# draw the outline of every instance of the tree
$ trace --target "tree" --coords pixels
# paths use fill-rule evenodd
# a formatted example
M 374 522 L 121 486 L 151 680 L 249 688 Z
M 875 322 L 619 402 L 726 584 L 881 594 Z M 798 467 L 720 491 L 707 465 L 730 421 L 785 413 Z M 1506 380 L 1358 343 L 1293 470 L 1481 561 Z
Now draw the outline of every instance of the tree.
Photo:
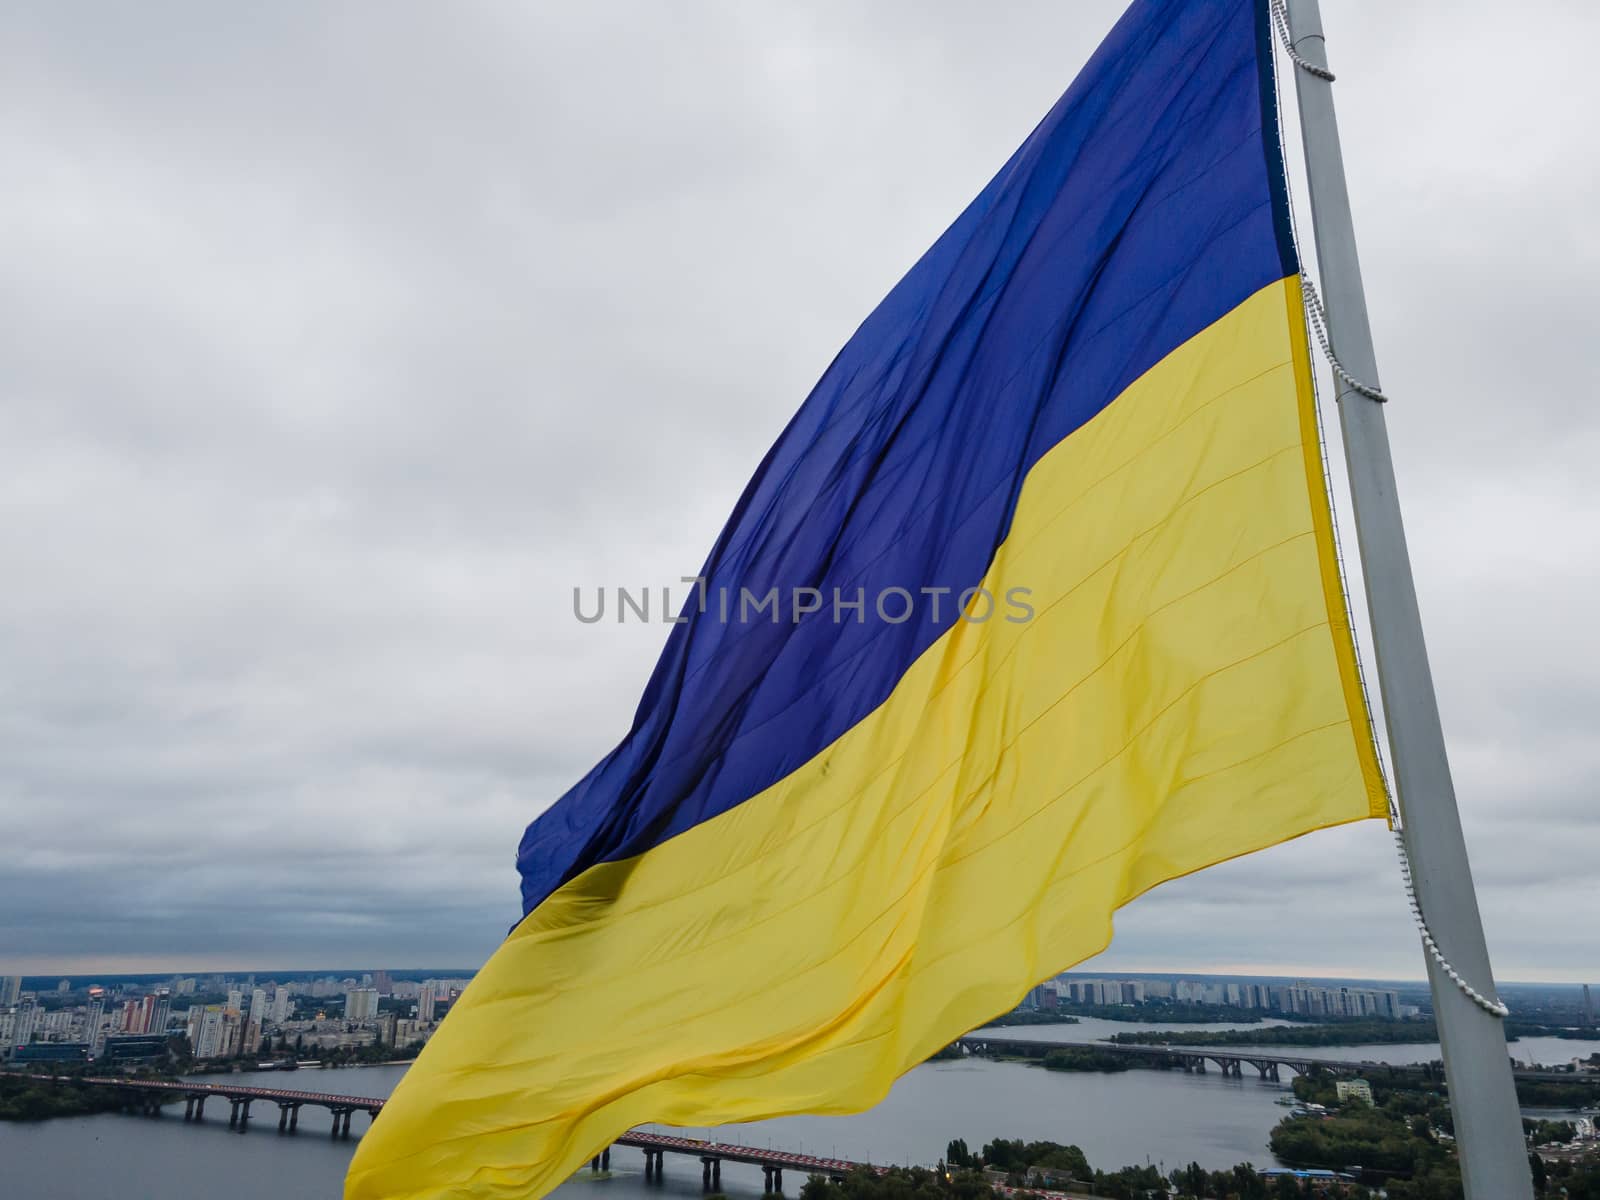
M 1230 1185 L 1232 1192 L 1241 1200 L 1269 1200 L 1265 1182 L 1250 1163 L 1237 1164 L 1233 1169 Z
M 1094 1175 L 1081 1148 L 1047 1141 L 1026 1142 L 1022 1140 L 997 1139 L 984 1145 L 982 1159 L 984 1164 L 1011 1173 L 1025 1174 L 1031 1166 L 1063 1174 L 1079 1180 L 1088 1180 Z
M 1202 1199 L 1207 1193 L 1207 1175 L 1197 1162 L 1192 1162 L 1188 1166 L 1173 1173 L 1173 1181 L 1185 1196 Z
M 1533 1181 L 1535 1195 L 1543 1195 L 1546 1189 L 1548 1175 L 1543 1160 L 1536 1154 L 1530 1153 L 1529 1160 Z

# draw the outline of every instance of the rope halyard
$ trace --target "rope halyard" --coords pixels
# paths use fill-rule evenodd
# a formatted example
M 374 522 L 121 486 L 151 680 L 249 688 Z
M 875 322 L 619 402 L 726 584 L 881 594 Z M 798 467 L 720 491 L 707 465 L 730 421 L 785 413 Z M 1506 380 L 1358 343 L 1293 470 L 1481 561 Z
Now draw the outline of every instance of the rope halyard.
M 1310 324 L 1317 338 L 1322 351 L 1336 377 L 1351 390 L 1367 398 L 1380 403 L 1388 403 L 1388 398 L 1382 391 L 1357 379 L 1346 370 L 1332 349 L 1327 327 L 1327 315 L 1316 286 L 1308 276 L 1302 274 L 1301 279 L 1304 304 Z
M 1331 82 L 1336 78 L 1332 72 L 1305 59 L 1299 54 L 1290 34 L 1287 12 L 1286 0 L 1268 0 L 1272 21 L 1280 39 L 1288 55 L 1297 67 L 1318 78 Z
M 1498 1000 L 1485 997 L 1461 975 L 1438 946 L 1420 906 L 1403 833 L 1403 825 L 1390 782 L 1380 754 L 1379 769 L 1382 774 L 1389 816 L 1407 902 L 1426 951 L 1457 988 L 1482 1010 L 1499 1019 L 1509 1016 L 1509 1008 Z M 1352 377 L 1333 354 L 1328 334 L 1326 314 L 1315 286 L 1308 276 L 1301 274 L 1304 307 L 1308 321 L 1333 372 L 1349 389 L 1378 402 L 1388 402 L 1384 394 Z M 1339 545 L 1337 520 L 1334 521 L 1334 533 L 1341 587 L 1344 593 L 1347 613 L 1352 611 L 1342 549 Z M 1367 709 L 1371 736 L 1377 745 L 1377 733 L 1368 686 L 1358 650 L 1357 667 L 1362 692 L 1368 697 Z M 1317 408 L 1322 447 L 1325 484 L 1331 482 L 1319 395 Z M 1331 512 L 1334 499 L 1330 485 L 1327 494 Z M 1350 630 L 1354 642 L 1356 638 L 1353 621 Z
M 1389 816 L 1407 902 L 1426 951 L 1457 988 L 1482 1010 L 1499 1019 L 1509 1016 L 1509 1008 L 1497 999 L 1488 998 L 1471 985 L 1456 969 L 1437 944 L 1422 910 L 1417 896 L 1400 814 L 1380 756 L 1379 767 L 1383 775 Z M 1333 353 L 1327 331 L 1327 318 L 1315 285 L 1308 276 L 1301 274 L 1304 307 L 1308 321 L 1333 372 L 1348 388 L 1375 401 L 1386 403 L 1388 398 L 1379 390 L 1364 384 L 1349 374 Z M 1338 547 L 1337 521 L 1334 523 L 1335 540 L 1340 572 L 1340 583 L 1345 595 L 1346 611 L 1350 611 L 1348 582 L 1345 576 L 1343 553 Z M 1357 666 L 1362 692 L 1368 695 L 1368 716 L 1371 723 L 1373 710 L 1358 650 Z M 1325 481 L 1329 480 L 1327 454 L 1327 438 L 1323 436 L 1323 462 Z M 1369 728 L 1376 745 L 1377 732 L 1374 724 Z M 1328 499 L 1332 510 L 1333 498 L 1330 487 Z M 1321 410 L 1318 404 L 1318 421 L 1321 426 Z M 1352 623 L 1351 633 L 1354 640 L 1355 631 Z
M 1434 939 L 1416 895 L 1409 859 L 1397 811 L 1391 799 L 1390 815 L 1406 897 L 1424 945 L 1429 954 L 1460 991 L 1484 1011 L 1497 1018 L 1504 1019 L 1509 1015 L 1509 1008 L 1497 999 L 1486 997 L 1465 980 L 1445 956 Z
M 1425 949 L 1455 986 L 1479 1008 L 1500 1020 L 1509 1016 L 1509 1008 L 1497 999 L 1489 999 L 1470 984 L 1451 963 L 1435 941 L 1418 899 L 1395 794 L 1380 748 L 1377 758 L 1406 899 Z M 1308 322 L 1333 373 L 1348 389 L 1382 404 L 1388 401 L 1383 392 L 1352 377 L 1334 354 L 1328 332 L 1326 312 L 1317 289 L 1302 267 L 1301 279 L 1303 306 Z M 1269 11 L 1285 51 L 1297 67 L 1331 82 L 1334 74 L 1300 57 L 1290 37 L 1285 0 L 1269 0 Z M 1331 514 L 1336 511 L 1321 392 L 1313 371 L 1312 388 L 1318 427 L 1326 498 Z M 1356 650 L 1356 667 L 1361 691 L 1366 698 L 1369 733 L 1376 748 L 1381 746 L 1354 620 L 1347 627 Z M 1347 614 L 1354 614 L 1337 518 L 1332 521 L 1339 580 Z M 1300 244 L 1292 199 L 1288 206 L 1294 242 Z M 1293 191 L 1285 154 L 1283 180 L 1286 196 Z
M 1499 1000 L 1489 998 L 1472 986 L 1451 963 L 1436 942 L 1418 899 L 1394 789 L 1388 777 L 1380 751 L 1378 758 L 1406 899 L 1426 951 L 1459 991 L 1485 1012 L 1502 1020 L 1509 1016 L 1509 1008 Z M 1334 375 L 1347 388 L 1377 403 L 1387 403 L 1387 395 L 1350 375 L 1334 353 L 1328 331 L 1327 315 L 1317 288 L 1302 267 L 1301 280 L 1303 304 L 1307 320 Z M 1270 17 L 1286 53 L 1295 66 L 1313 76 L 1331 82 L 1335 74 L 1301 57 L 1290 34 L 1286 0 L 1268 0 Z M 1331 512 L 1334 502 L 1320 394 L 1313 374 L 1312 384 L 1319 427 L 1325 484 Z M 1339 545 L 1338 524 L 1335 518 L 1333 531 L 1340 578 L 1347 613 L 1353 612 L 1343 552 Z M 1360 687 L 1367 700 L 1369 730 L 1375 745 L 1379 745 L 1367 681 L 1358 649 L 1356 657 Z M 1286 155 L 1284 179 L 1286 193 L 1291 189 Z M 1349 630 L 1354 644 L 1358 640 L 1353 620 Z M 1293 203 L 1289 205 L 1290 221 L 1294 223 Z M 1298 246 L 1298 229 L 1293 235 Z

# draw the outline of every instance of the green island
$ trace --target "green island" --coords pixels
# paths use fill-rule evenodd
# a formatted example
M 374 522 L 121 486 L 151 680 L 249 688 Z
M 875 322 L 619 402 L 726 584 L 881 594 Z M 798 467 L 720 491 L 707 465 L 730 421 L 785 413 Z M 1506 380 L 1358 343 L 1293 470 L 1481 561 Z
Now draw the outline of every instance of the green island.
M 1244 1024 L 1258 1024 L 1267 1019 L 1297 1021 L 1314 1019 L 1291 1014 L 1269 1013 L 1235 1006 L 1188 1002 L 1157 998 L 1133 1004 L 1098 1005 L 1062 1001 L 1056 1011 L 1078 1017 L 1086 1017 L 1132 1023 L 1152 1023 L 1195 1024 L 1229 1022 Z
M 986 1023 L 985 1028 L 1016 1026 L 1079 1024 L 1078 1018 L 1070 1015 L 1061 1015 L 1057 1010 L 1013 1010 Z
M 255 1070 L 293 1071 L 302 1066 L 328 1069 L 404 1063 L 415 1058 L 425 1043 L 418 1041 L 400 1047 L 376 1046 L 325 1048 L 290 1048 L 303 1057 L 276 1058 L 268 1050 L 227 1060 L 195 1060 L 188 1052 L 187 1038 L 174 1037 L 165 1060 L 155 1061 L 129 1074 L 130 1079 L 175 1081 L 188 1076 L 222 1075 Z M 74 1082 L 76 1077 L 95 1074 L 93 1064 L 40 1063 L 38 1071 L 53 1074 L 60 1082 L 28 1078 L 22 1070 L 0 1070 L 0 1121 L 38 1121 L 116 1111 L 127 1106 L 128 1096 L 117 1089 Z M 951 1048 L 934 1057 L 961 1057 L 959 1048 Z M 179 1096 L 162 1104 L 177 1103 L 183 1098 Z
M 120 1110 L 128 1104 L 127 1095 L 118 1089 L 62 1082 L 54 1083 L 29 1079 L 15 1073 L 0 1072 L 0 1120 L 23 1122 L 43 1121 L 53 1118 L 89 1115 Z
M 1047 1070 L 1114 1073 L 1128 1070 L 1134 1065 L 1127 1055 L 1118 1054 L 1113 1051 L 1084 1048 L 1064 1048 L 1047 1052 L 1041 1063 Z
M 1135 1031 L 1113 1034 L 1110 1041 L 1125 1044 L 1200 1046 L 1216 1045 L 1237 1046 L 1246 1045 L 1321 1046 L 1437 1042 L 1437 1028 L 1431 1019 L 1396 1021 L 1392 1020 L 1351 1018 L 1329 1020 L 1315 1024 L 1276 1025 L 1255 1029 L 1231 1031 Z M 1572 1040 L 1590 1040 L 1600 1035 L 1594 1030 L 1576 1029 L 1508 1019 L 1505 1029 L 1508 1040 L 1529 1036 L 1560 1037 Z
M 1113 1035 L 1105 1051 L 1089 1047 L 1051 1047 L 1041 1042 L 1034 1054 L 1017 1048 L 1004 1052 L 990 1051 L 984 1056 L 995 1061 L 1021 1062 L 1059 1071 L 1114 1073 L 1131 1069 L 1158 1070 L 1183 1070 L 1181 1056 L 1132 1056 L 1116 1054 L 1112 1044 L 1187 1047 L 1215 1044 L 1240 1045 L 1226 1034 L 1172 1033 Z M 1600 1074 L 1574 1075 L 1570 1079 L 1538 1080 L 1520 1078 L 1515 1081 L 1518 1098 L 1524 1106 L 1547 1108 L 1578 1108 L 1600 1104 Z M 1368 1080 L 1384 1080 L 1389 1086 L 1415 1088 L 1421 1086 L 1443 1088 L 1442 1069 L 1437 1062 L 1408 1067 L 1363 1066 L 1361 1070 Z M 955 1058 L 963 1055 L 959 1048 L 950 1047 L 934 1058 Z

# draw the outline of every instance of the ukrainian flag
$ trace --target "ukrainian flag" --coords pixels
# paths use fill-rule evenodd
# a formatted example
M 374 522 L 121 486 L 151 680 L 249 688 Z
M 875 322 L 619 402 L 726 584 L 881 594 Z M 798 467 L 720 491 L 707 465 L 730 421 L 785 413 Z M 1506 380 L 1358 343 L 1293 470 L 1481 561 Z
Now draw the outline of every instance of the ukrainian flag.
M 525 916 L 467 990 L 362 1142 L 347 1178 L 348 1199 L 541 1196 L 630 1125 L 700 1125 L 866 1109 L 940 1046 L 1016 1004 L 1031 986 L 1106 947 L 1115 909 L 1165 880 L 1328 826 L 1386 812 L 1336 565 L 1277 128 L 1266 0 L 1137 0 L 1044 121 L 849 341 L 761 465 L 703 568 L 704 585 L 674 630 L 624 742 L 527 829 L 519 854 Z M 739 612 L 738 598 L 776 591 L 781 611 Z

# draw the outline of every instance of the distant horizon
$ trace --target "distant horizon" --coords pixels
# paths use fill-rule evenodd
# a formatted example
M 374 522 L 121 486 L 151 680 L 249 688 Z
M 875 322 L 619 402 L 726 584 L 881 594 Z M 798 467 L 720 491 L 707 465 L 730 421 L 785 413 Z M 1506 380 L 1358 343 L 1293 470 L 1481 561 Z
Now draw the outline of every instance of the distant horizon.
M 24 990 L 36 990 L 29 981 L 42 981 L 52 985 L 64 979 L 74 984 L 95 982 L 101 979 L 124 980 L 144 979 L 155 980 L 193 976 L 255 976 L 269 979 L 303 976 L 358 976 L 382 971 L 394 975 L 450 978 L 474 976 L 481 967 L 460 965 L 380 966 L 335 966 L 285 967 L 233 966 L 177 967 L 130 969 L 103 966 L 91 970 L 75 969 L 21 971 L 0 965 L 0 976 L 16 974 L 23 980 Z M 1422 988 L 1430 986 L 1425 976 L 1402 977 L 1335 973 L 1318 970 L 1285 969 L 1248 971 L 1208 968 L 1170 968 L 1158 970 L 1097 970 L 1079 965 L 1046 977 L 1075 976 L 1084 978 L 1215 979 L 1248 980 L 1300 980 L 1343 983 L 1380 984 Z M 1497 980 L 1499 988 L 1532 987 L 1582 989 L 1584 980 L 1522 978 Z

